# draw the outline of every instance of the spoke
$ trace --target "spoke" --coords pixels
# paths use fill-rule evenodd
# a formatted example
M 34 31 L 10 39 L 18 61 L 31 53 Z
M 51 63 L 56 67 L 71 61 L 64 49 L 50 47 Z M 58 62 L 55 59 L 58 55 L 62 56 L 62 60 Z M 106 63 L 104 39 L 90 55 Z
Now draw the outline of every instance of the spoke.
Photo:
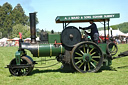
M 85 62 L 81 63 L 81 65 L 77 68 L 80 68 L 84 63 Z
M 85 49 L 85 45 L 83 45 L 84 53 L 86 53 Z
M 88 62 L 88 68 L 90 71 L 90 66 Z
M 95 48 L 92 48 L 89 53 L 90 54 L 94 49 Z
M 74 53 L 80 56 L 81 56 L 83 55 L 77 52 Z
M 84 71 L 86 71 L 86 64 L 84 64 Z
M 74 64 L 76 64 L 76 65 L 82 61 L 80 60 Z
M 82 54 L 84 55 L 83 51 L 79 49 Z
M 96 66 L 91 62 L 90 62 L 93 67 L 96 68 Z
M 114 47 L 113 45 L 112 50 L 116 48 Z
M 112 51 L 116 51 L 116 47 L 114 45 L 112 49 L 114 50 Z
M 87 53 L 89 53 L 89 48 L 88 47 L 90 46 L 87 46 Z
M 100 58 L 100 56 L 92 56 L 92 58 Z
M 97 53 L 95 52 L 94 52 L 90 55 L 92 56 Z
M 79 60 L 84 58 L 80 57 L 75 57 L 75 59 L 79 59 Z
M 24 75 L 26 72 L 24 68 L 23 71 Z
M 96 60 L 92 59 L 91 60 L 93 61 L 97 63 L 98 63 Z

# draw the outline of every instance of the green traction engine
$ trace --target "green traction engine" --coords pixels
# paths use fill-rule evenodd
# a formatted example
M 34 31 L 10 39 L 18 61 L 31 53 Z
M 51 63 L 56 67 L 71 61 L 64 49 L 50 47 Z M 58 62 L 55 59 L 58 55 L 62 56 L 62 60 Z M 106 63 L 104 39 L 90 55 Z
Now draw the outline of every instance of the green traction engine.
M 112 63 L 112 57 L 117 51 L 117 47 L 115 43 L 111 42 L 107 43 L 106 41 L 98 44 L 98 45 L 95 43 L 84 38 L 82 38 L 81 31 L 80 33 L 79 29 L 73 26 L 67 26 L 69 23 L 73 22 L 86 22 L 91 19 L 86 19 L 88 18 L 82 19 L 86 16 L 81 16 L 81 21 L 80 20 L 77 15 L 75 18 L 73 15 L 72 19 L 70 15 L 69 17 L 62 16 L 58 16 L 56 19 L 56 23 L 63 23 L 63 30 L 61 34 L 47 34 L 43 33 L 41 39 L 43 40 L 39 42 L 36 41 L 36 23 L 35 25 L 36 14 L 34 13 L 30 13 L 30 25 L 31 39 L 31 43 L 24 43 L 22 39 L 22 37 L 19 41 L 19 48 L 17 52 L 15 54 L 15 58 L 12 60 L 11 61 L 9 65 L 7 65 L 7 68 L 9 68 L 10 73 L 15 76 L 20 76 L 27 75 L 33 70 L 34 66 L 37 63 L 29 56 L 28 56 L 25 50 L 25 49 L 30 51 L 34 57 L 56 56 L 57 61 L 60 62 L 61 62 L 64 67 L 68 66 L 70 68 L 74 69 L 79 72 L 83 73 L 92 72 L 96 72 L 100 69 L 104 67 L 109 67 Z M 101 19 L 95 19 L 106 22 L 104 21 L 109 21 L 109 17 Z

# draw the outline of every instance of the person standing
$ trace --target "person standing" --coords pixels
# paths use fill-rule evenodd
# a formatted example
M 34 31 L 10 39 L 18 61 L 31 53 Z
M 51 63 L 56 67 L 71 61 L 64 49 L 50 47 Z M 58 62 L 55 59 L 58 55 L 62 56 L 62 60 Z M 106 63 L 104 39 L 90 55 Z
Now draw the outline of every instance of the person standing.
M 79 27 L 79 29 L 86 30 L 91 29 L 91 32 L 89 33 L 85 31 L 85 33 L 86 33 L 90 36 L 91 36 L 92 41 L 96 43 L 97 45 L 98 43 L 99 37 L 99 33 L 96 25 L 93 20 L 90 20 L 89 23 L 92 24 L 88 27 L 83 27 L 85 28 Z

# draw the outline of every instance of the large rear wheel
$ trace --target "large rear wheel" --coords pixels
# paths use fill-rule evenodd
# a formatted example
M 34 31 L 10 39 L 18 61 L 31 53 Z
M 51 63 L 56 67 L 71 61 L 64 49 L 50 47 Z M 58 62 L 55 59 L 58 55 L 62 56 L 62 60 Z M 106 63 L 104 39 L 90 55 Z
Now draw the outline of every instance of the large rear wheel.
M 85 41 L 80 43 L 79 43 L 73 48 L 71 57 L 72 63 L 74 67 L 77 71 L 82 73 L 91 72 L 97 72 L 100 68 L 103 62 L 103 55 L 101 50 L 98 46 L 98 45 L 92 42 Z

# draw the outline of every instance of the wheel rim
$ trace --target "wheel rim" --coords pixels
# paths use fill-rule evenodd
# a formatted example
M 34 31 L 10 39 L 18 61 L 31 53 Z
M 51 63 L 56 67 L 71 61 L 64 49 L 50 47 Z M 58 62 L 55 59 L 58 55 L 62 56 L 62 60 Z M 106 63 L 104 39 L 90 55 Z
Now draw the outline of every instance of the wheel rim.
M 117 45 L 115 43 L 111 42 L 109 44 L 108 42 L 107 48 L 108 54 L 109 52 L 112 56 L 116 54 L 118 50 Z
M 82 42 L 78 44 L 73 48 L 72 53 L 72 63 L 75 69 L 80 72 L 82 73 L 91 72 L 97 72 L 100 68 L 103 62 L 103 57 L 101 49 L 94 43 L 92 42 Z
M 33 67 L 27 67 L 23 68 L 9 68 L 10 73 L 15 76 L 22 76 L 27 75 L 32 71 Z M 26 57 L 21 57 L 21 62 L 20 60 L 21 64 L 32 64 L 32 62 L 30 61 L 31 60 Z M 10 65 L 16 65 L 16 59 L 13 59 L 10 63 Z
M 109 55 L 113 55 L 112 56 L 116 54 L 118 50 L 118 48 L 116 44 L 112 42 L 111 42 L 107 44 L 107 52 L 111 54 Z

